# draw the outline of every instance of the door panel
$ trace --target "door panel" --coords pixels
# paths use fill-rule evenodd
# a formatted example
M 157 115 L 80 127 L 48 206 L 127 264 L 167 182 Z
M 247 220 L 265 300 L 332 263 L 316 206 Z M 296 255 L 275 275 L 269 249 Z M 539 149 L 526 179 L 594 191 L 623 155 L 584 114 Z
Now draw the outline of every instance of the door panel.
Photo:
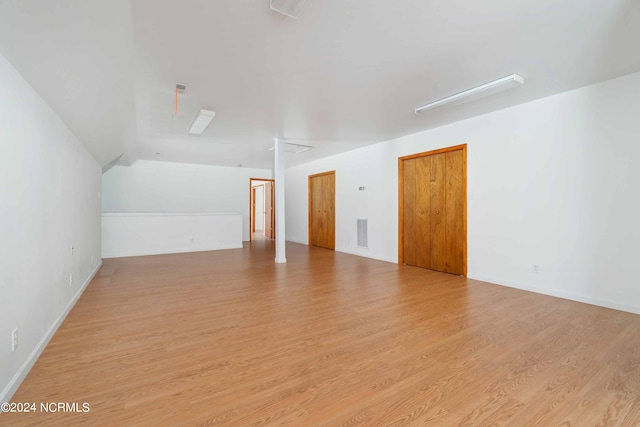
M 430 204 L 431 213 L 430 217 L 431 223 L 431 268 L 440 271 L 446 271 L 446 252 L 445 223 L 444 219 L 445 215 L 445 170 L 446 166 L 444 153 L 431 156 L 431 183 L 430 187 L 431 191 Z
M 335 249 L 335 174 L 331 174 L 326 176 L 327 180 L 325 184 L 327 189 L 328 197 L 326 197 L 326 201 L 327 213 L 326 220 L 327 238 L 326 242 L 327 244 L 326 248 Z
M 258 212 L 256 209 L 256 189 L 252 187 L 251 192 L 251 198 L 250 202 L 251 208 L 250 206 L 251 212 L 250 211 L 251 220 L 251 233 L 255 232 L 256 230 L 256 214 L 257 216 Z
M 331 173 L 314 176 L 310 176 L 309 183 L 310 220 L 309 225 L 309 241 L 310 245 L 334 249 L 335 247 L 335 173 Z
M 463 163 L 463 154 L 462 150 L 459 150 L 446 153 L 446 166 L 447 170 L 446 181 L 446 205 L 445 209 L 446 215 L 445 219 L 446 239 L 446 271 L 456 274 L 464 274 L 464 231 L 463 222 L 464 199 L 463 178 L 464 174 Z
M 275 237 L 273 219 L 274 208 L 273 191 L 273 184 L 274 183 L 270 182 L 265 183 L 264 198 L 265 207 L 264 230 L 264 234 L 266 237 L 273 238 Z
M 323 247 L 327 247 L 327 212 L 326 193 L 328 189 L 326 184 L 326 180 L 324 176 L 317 178 L 318 185 L 317 193 L 319 204 L 320 213 L 319 214 L 318 240 L 319 246 Z
M 415 208 L 416 222 L 416 230 L 413 237 L 416 255 L 416 262 L 414 265 L 425 268 L 431 268 L 432 251 L 430 242 L 432 233 L 431 228 L 431 193 L 432 195 L 431 183 L 432 165 L 430 157 L 421 157 L 414 160 L 416 163 L 416 204 Z
M 416 245 L 411 236 L 418 236 L 418 225 L 416 219 L 417 187 L 416 180 L 417 176 L 416 169 L 416 159 L 404 161 L 403 192 L 404 205 L 403 212 L 405 237 L 403 246 L 404 250 L 404 263 L 411 265 L 417 265 L 416 254 Z
M 321 246 L 322 242 L 322 238 L 321 233 L 323 221 L 323 212 L 321 195 L 323 190 L 323 181 L 319 178 L 313 178 L 312 181 L 312 242 L 311 244 L 315 246 Z
M 403 263 L 455 274 L 466 274 L 466 164 L 466 146 L 457 146 L 450 149 L 438 150 L 405 159 L 401 158 L 402 164 L 401 172 L 402 186 L 402 224 L 401 249 L 399 256 Z

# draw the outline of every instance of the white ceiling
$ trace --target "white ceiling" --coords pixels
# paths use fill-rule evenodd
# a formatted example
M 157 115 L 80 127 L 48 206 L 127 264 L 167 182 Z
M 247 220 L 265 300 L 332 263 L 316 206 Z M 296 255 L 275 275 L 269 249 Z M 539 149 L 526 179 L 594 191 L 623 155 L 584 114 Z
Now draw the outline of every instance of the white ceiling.
M 134 81 L 134 49 L 132 33 L 131 5 L 129 0 L 88 1 L 72 0 L 0 0 L 0 51 L 56 112 L 83 143 L 101 165 L 108 163 L 128 148 L 136 145 L 136 126 Z
M 640 71 L 640 2 L 636 0 L 447 0 L 312 0 L 298 21 L 271 11 L 267 0 L 0 0 L 0 50 L 63 118 L 103 165 L 125 151 L 127 157 L 224 165 L 271 168 L 273 137 L 316 147 L 299 155 L 287 154 L 287 165 L 305 162 L 619 76 Z M 418 117 L 412 112 L 416 106 L 516 72 L 525 77 L 526 85 L 468 104 L 443 107 Z M 188 136 L 187 129 L 200 108 L 214 109 L 217 117 L 201 137 Z M 178 115 L 174 115 L 175 83 L 187 84 L 186 94 L 180 95 Z

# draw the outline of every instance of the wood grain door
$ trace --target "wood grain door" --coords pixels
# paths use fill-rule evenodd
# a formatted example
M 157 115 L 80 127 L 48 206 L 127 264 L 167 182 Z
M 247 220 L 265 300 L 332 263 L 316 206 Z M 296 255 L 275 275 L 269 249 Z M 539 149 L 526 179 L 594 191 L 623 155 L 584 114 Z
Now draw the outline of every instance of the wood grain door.
M 252 188 L 251 191 L 251 197 L 250 202 L 251 210 L 250 214 L 251 218 L 251 231 L 253 234 L 256 230 L 256 215 L 260 215 L 262 211 L 262 208 L 258 211 L 256 208 L 256 188 Z
M 466 145 L 451 148 L 399 158 L 399 212 L 399 259 L 400 263 L 461 275 L 466 275 Z
M 403 216 L 399 220 L 404 226 L 404 231 L 414 230 L 417 235 L 421 230 L 418 223 L 417 213 L 420 209 L 417 197 L 419 193 L 416 182 L 417 178 L 416 165 L 417 159 L 410 159 L 403 162 L 404 169 L 404 173 L 402 177 L 403 181 L 403 197 L 404 201 L 403 206 Z M 417 246 L 412 238 L 403 238 L 403 249 L 404 259 L 401 263 L 418 266 L 417 262 L 416 247 Z M 416 235 L 416 240 L 423 241 L 426 237 L 423 238 Z
M 266 182 L 264 185 L 264 207 L 265 211 L 264 218 L 264 236 L 271 238 L 275 238 L 275 224 L 274 189 L 273 182 Z
M 331 249 L 335 249 L 335 171 L 323 173 L 309 176 L 309 245 Z
M 447 175 L 445 182 L 445 193 L 446 195 L 444 220 L 446 232 L 444 244 L 444 250 L 446 254 L 446 270 L 452 273 L 462 275 L 466 275 L 466 153 L 461 150 L 456 150 L 445 153 L 445 163 L 446 171 L 450 171 Z

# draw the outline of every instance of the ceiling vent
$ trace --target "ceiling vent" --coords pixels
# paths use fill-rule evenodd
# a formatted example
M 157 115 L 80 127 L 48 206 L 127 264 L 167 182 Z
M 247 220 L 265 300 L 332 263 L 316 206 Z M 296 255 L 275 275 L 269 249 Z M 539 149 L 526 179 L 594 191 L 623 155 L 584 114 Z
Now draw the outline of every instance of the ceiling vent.
M 299 154 L 314 148 L 311 146 L 301 144 L 291 143 L 286 142 L 282 145 L 284 145 L 284 152 L 287 153 Z M 275 147 L 272 147 L 268 149 L 271 151 L 275 150 Z
M 292 18 L 297 19 L 301 14 L 309 2 L 309 0 L 270 0 L 270 8 L 275 11 L 283 14 Z

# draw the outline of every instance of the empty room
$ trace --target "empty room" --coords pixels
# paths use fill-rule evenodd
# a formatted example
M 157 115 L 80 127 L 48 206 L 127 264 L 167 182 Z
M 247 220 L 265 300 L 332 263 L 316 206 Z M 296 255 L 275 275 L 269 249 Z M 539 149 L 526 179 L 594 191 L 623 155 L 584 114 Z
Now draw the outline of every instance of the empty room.
M 640 196 L 640 48 L 640 2 L 633 0 L 523 0 L 519 1 L 347 0 L 0 0 L 0 426 L 243 426 L 276 425 L 309 426 L 640 426 Z

